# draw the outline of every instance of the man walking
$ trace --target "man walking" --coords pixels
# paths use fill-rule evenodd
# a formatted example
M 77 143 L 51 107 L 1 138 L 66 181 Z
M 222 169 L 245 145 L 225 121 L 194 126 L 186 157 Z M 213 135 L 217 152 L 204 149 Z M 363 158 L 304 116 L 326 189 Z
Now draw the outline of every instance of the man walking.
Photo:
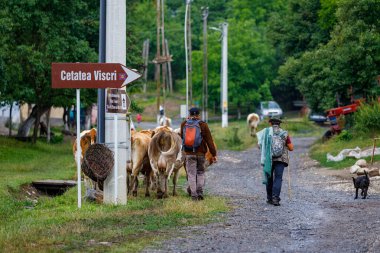
M 181 124 L 181 129 L 180 134 L 183 141 L 183 149 L 185 153 L 185 161 L 188 180 L 190 190 L 189 193 L 194 201 L 204 199 L 203 193 L 205 182 L 205 155 L 208 149 L 213 157 L 213 162 L 216 162 L 216 149 L 207 123 L 200 120 L 200 112 L 198 108 L 191 108 L 189 111 L 189 118 Z
M 277 117 L 272 117 L 269 121 L 270 126 L 257 133 L 259 147 L 261 151 L 261 165 L 263 166 L 264 178 L 263 183 L 266 184 L 267 199 L 267 203 L 272 204 L 276 206 L 280 206 L 280 196 L 282 184 L 282 179 L 284 168 L 288 166 L 289 161 L 288 150 L 293 152 L 293 145 L 287 132 L 280 127 L 281 119 Z

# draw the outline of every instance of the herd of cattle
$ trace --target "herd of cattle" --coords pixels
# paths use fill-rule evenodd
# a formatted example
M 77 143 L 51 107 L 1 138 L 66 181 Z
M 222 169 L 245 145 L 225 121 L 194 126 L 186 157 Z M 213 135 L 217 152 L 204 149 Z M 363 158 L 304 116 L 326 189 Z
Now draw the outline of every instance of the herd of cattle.
M 182 150 L 182 140 L 180 136 L 180 129 L 173 129 L 166 125 L 151 130 L 131 131 L 131 160 L 127 162 L 126 171 L 127 169 L 127 187 L 128 193 L 137 196 L 137 191 L 139 182 L 138 178 L 141 173 L 144 177 L 145 187 L 145 196 L 150 196 L 149 190 L 157 189 L 157 198 L 164 198 L 168 197 L 168 186 L 171 175 L 173 178 L 173 196 L 177 195 L 176 188 L 180 170 L 183 166 L 186 172 L 185 160 L 185 156 Z M 80 136 L 81 156 L 81 163 L 86 151 L 90 145 L 96 143 L 96 129 L 82 131 Z M 247 123 L 249 127 L 252 137 L 255 133 L 259 122 L 259 118 L 257 114 L 250 114 L 247 119 Z M 205 168 L 209 167 L 212 163 L 212 155 L 207 150 L 206 157 Z M 96 184 L 90 179 L 85 176 L 85 183 L 86 187 L 95 187 Z M 73 150 L 74 158 L 76 159 L 77 146 L 75 141 L 73 145 Z

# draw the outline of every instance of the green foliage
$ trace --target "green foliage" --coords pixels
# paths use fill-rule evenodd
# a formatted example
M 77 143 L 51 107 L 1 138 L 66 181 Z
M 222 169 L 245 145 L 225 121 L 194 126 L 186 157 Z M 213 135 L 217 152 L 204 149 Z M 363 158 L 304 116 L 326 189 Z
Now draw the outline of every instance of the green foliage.
M 236 128 L 232 128 L 232 130 L 229 130 L 226 141 L 229 146 L 238 146 L 242 144 L 243 143 L 239 136 L 238 135 L 239 128 L 235 127 Z
M 297 77 L 307 78 L 307 76 L 300 73 L 298 67 L 293 65 L 298 59 L 306 51 L 315 49 L 320 44 L 325 44 L 329 38 L 329 31 L 321 27 L 318 22 L 319 20 L 318 13 L 321 8 L 321 4 L 319 0 L 301 0 L 292 0 L 287 2 L 286 7 L 282 10 L 272 13 L 269 25 L 268 36 L 276 49 L 276 56 L 277 64 L 280 68 L 278 74 L 273 82 L 272 90 L 274 98 L 287 107 L 292 107 L 291 101 L 296 100 L 302 100 L 302 96 L 300 92 L 305 95 L 296 85 L 300 82 Z M 310 64 L 315 64 L 318 62 L 314 61 Z
M 325 29 L 323 30 L 331 31 L 336 23 L 337 22 L 335 12 L 336 14 L 337 4 L 337 0 L 322 0 L 320 1 L 321 5 L 321 8 L 318 13 L 319 18 L 318 22 L 321 28 Z
M 129 111 L 133 112 L 134 113 L 142 113 L 144 110 L 144 108 L 140 106 L 133 100 L 131 102 Z
M 12 100 L 49 106 L 53 105 L 59 106 L 72 104 L 69 98 L 74 98 L 74 90 L 52 90 L 50 82 L 50 70 L 52 62 L 93 62 L 97 60 L 95 50 L 96 42 L 87 40 L 90 38 L 95 39 L 99 23 L 93 18 L 97 16 L 97 5 L 92 1 L 80 1 L 76 0 L 64 1 L 39 1 L 24 0 L 20 1 L 6 1 L 0 14 L 0 24 L 7 27 L 3 34 L 6 51 L 3 54 L 5 65 L 5 87 L 8 91 L 13 90 Z
M 209 125 L 213 138 L 218 150 L 245 150 L 250 147 L 257 143 L 257 139 L 250 136 L 250 132 L 246 124 L 246 121 L 235 121 L 233 122 L 229 122 L 229 128 L 222 128 L 220 122 L 216 123 L 209 123 Z
M 307 51 L 299 55 L 293 54 L 294 58 L 289 58 L 284 65 L 280 67 L 279 74 L 278 83 L 290 85 L 295 84 L 304 96 L 313 109 L 319 111 L 328 109 L 336 106 L 337 97 L 343 105 L 350 102 L 351 95 L 348 91 L 352 85 L 354 94 L 363 96 L 376 93 L 374 88 L 376 84 L 375 79 L 378 74 L 378 70 L 380 66 L 380 24 L 379 20 L 376 16 L 380 9 L 380 4 L 374 0 L 364 1 L 344 0 L 342 1 L 322 1 L 323 7 L 320 13 L 320 17 L 326 16 L 325 11 L 330 13 L 336 9 L 336 21 L 321 21 L 331 32 L 329 41 L 322 40 L 315 47 L 307 48 Z M 330 28 L 334 24 L 333 29 Z
M 62 135 L 53 135 L 55 136 L 51 136 L 50 143 L 53 144 L 58 144 L 63 142 L 64 138 L 64 136 Z
M 373 134 L 380 129 L 380 105 L 377 101 L 373 101 L 371 104 L 364 103 L 359 107 L 357 112 L 356 112 L 354 118 L 355 116 L 354 126 L 355 130 L 365 133 L 369 133 Z
M 343 141 L 348 141 L 352 140 L 353 136 L 353 135 L 350 131 L 346 130 L 342 130 L 342 131 L 337 137 L 338 140 Z
M 292 56 L 298 58 L 303 52 L 315 48 L 320 43 L 326 42 L 328 38 L 328 33 L 318 25 L 318 12 L 321 8 L 320 0 L 290 0 L 282 11 L 272 13 L 268 34 L 274 44 L 279 50 L 280 61 L 285 60 L 287 57 Z

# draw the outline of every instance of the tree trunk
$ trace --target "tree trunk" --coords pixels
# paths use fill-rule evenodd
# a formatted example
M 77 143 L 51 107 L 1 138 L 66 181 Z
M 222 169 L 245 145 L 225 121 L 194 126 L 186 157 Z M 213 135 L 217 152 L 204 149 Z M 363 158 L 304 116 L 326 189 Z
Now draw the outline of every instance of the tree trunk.
M 24 138 L 28 137 L 30 132 L 31 127 L 32 127 L 35 122 L 37 116 L 37 112 L 38 108 L 36 104 L 33 108 L 31 113 L 25 121 L 21 124 L 20 125 L 18 130 L 17 137 Z M 46 112 L 49 108 L 50 107 L 44 107 L 40 109 L 40 115 L 41 115 Z M 37 128 L 38 130 L 38 127 Z
M 12 134 L 12 115 L 13 103 L 12 101 L 10 105 L 9 118 L 9 138 Z
M 47 143 L 50 143 L 51 135 L 50 120 L 51 108 L 49 108 L 47 112 L 46 117 L 47 133 Z
M 40 123 L 40 119 L 42 114 L 40 110 L 39 109 L 38 105 L 36 105 L 37 109 L 36 118 L 34 122 L 34 126 L 33 133 L 32 143 L 35 144 L 37 139 L 38 131 Z

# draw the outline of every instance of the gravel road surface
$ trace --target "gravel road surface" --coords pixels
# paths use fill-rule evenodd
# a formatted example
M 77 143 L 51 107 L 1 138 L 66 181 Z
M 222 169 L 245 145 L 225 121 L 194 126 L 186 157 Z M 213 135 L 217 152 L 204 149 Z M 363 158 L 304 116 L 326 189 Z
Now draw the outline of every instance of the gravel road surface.
M 295 151 L 290 153 L 291 162 L 290 167 L 291 189 L 290 196 L 288 189 L 288 170 L 284 171 L 281 206 L 274 206 L 266 203 L 265 187 L 262 183 L 262 171 L 259 165 L 259 150 L 256 148 L 241 152 L 231 151 L 220 151 L 218 155 L 219 161 L 208 170 L 206 184 L 207 194 L 216 195 L 226 197 L 232 207 L 231 211 L 223 215 L 222 222 L 180 229 L 171 239 L 145 249 L 144 252 L 316 252 L 380 252 L 380 178 L 372 178 L 368 199 L 360 199 L 354 200 L 354 190 L 352 182 L 348 175 L 344 177 L 333 176 L 324 169 L 318 167 L 316 163 L 308 158 L 307 152 L 314 139 L 310 138 L 294 138 Z

